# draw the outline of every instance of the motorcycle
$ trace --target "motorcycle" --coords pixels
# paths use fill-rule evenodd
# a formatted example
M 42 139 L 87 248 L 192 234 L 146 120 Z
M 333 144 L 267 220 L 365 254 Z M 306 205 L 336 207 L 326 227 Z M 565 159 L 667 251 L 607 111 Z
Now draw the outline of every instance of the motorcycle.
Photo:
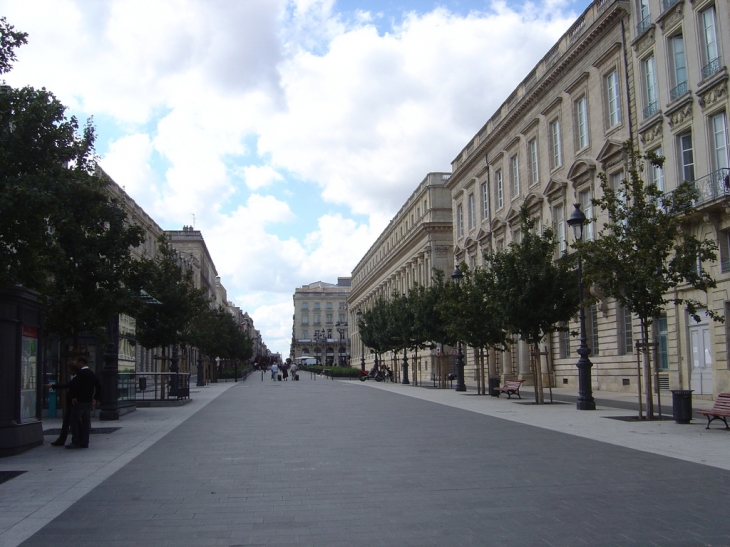
M 382 382 L 386 379 L 386 375 L 382 369 L 375 370 L 374 368 L 369 371 L 370 372 L 362 371 L 361 370 L 360 381 L 364 382 L 369 379 L 373 379 L 378 382 Z

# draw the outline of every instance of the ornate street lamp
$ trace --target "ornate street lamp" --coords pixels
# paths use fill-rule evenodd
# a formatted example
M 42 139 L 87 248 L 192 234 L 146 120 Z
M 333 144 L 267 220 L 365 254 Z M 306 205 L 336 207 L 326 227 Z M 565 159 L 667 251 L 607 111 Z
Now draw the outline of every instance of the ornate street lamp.
M 313 339 L 317 344 L 322 344 L 321 360 L 321 366 L 326 367 L 326 346 L 327 338 L 324 332 L 325 331 L 315 330 L 314 334 Z
M 458 340 L 457 345 L 457 357 L 456 361 L 457 373 L 457 383 L 455 391 L 466 391 L 466 388 L 464 380 L 464 369 L 465 365 L 463 360 L 462 345 L 461 340 Z M 458 284 L 464 276 L 457 266 L 451 276 L 452 280 Z
M 335 326 L 339 336 L 340 350 L 345 342 L 347 332 L 348 322 L 336 322 Z M 339 353 L 339 362 L 340 366 L 344 366 L 346 357 L 345 354 Z
M 361 310 L 358 308 L 357 312 L 356 312 L 358 328 L 358 336 L 360 340 L 361 350 L 361 371 L 365 371 L 364 347 L 359 331 L 360 327 L 360 323 L 362 314 Z
M 587 345 L 585 318 L 585 312 L 583 304 L 582 259 L 580 251 L 578 251 L 578 276 L 579 302 L 580 344 L 578 349 L 579 359 L 576 365 L 578 369 L 578 383 L 579 393 L 576 406 L 578 410 L 595 410 L 596 406 L 595 401 L 592 395 L 592 389 L 591 372 L 592 364 L 588 357 L 592 350 Z M 574 237 L 576 242 L 582 240 L 583 236 L 584 225 L 586 220 L 585 214 L 580 210 L 580 204 L 576 203 L 575 208 L 566 222 L 572 229 Z

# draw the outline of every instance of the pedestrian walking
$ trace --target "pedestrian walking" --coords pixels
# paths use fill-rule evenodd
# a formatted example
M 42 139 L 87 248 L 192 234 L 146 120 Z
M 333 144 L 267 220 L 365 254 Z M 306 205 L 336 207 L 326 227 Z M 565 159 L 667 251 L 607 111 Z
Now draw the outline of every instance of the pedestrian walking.
M 71 399 L 72 409 L 70 420 L 70 426 L 72 434 L 72 443 L 65 448 L 88 448 L 91 425 L 91 411 L 101 398 L 102 386 L 95 374 L 88 368 L 88 360 L 84 357 L 77 357 L 77 363 L 79 370 L 69 391 Z
M 271 379 L 276 381 L 278 372 L 278 367 L 276 363 L 273 363 L 271 366 Z
M 72 385 L 79 370 L 79 367 L 75 364 L 71 364 L 69 367 L 69 381 L 65 384 L 45 384 L 45 387 L 52 388 L 57 391 L 64 389 L 70 390 L 66 393 L 65 403 L 63 411 L 63 416 L 61 432 L 58 438 L 50 444 L 53 446 L 64 446 L 67 440 L 70 424 L 70 420 L 72 409 L 70 391 L 72 389 Z M 74 440 L 72 436 L 72 443 Z
M 283 379 L 285 381 L 287 381 L 289 376 L 289 371 L 288 373 L 289 365 L 285 363 L 281 366 Z

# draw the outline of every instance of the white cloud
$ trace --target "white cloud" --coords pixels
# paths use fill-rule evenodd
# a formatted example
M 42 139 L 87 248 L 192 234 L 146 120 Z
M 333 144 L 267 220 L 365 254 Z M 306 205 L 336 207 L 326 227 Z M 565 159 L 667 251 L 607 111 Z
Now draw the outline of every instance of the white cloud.
M 286 354 L 291 328 L 290 299 L 295 287 L 321 279 L 332 282 L 349 272 L 428 171 L 448 170 L 454 157 L 573 20 L 562 14 L 569 0 L 550 0 L 513 9 L 505 2 L 494 3 L 488 11 L 458 17 L 442 8 L 425 14 L 410 13 L 388 32 L 378 32 L 372 20 L 384 21 L 388 14 L 359 11 L 350 22 L 338 17 L 335 0 L 108 0 L 0 0 L 0 10 L 17 29 L 29 32 L 29 44 L 19 50 L 17 68 L 6 77 L 11 85 L 47 86 L 78 114 L 93 114 L 115 130 L 101 164 L 160 225 L 171 227 L 189 223 L 194 212 L 228 293 L 263 315 L 256 325 L 286 346 L 269 346 Z M 286 195 L 300 200 L 303 180 L 318 187 L 329 206 L 310 212 L 320 220 L 311 234 L 298 229 L 293 211 L 284 198 L 261 195 L 263 189 L 279 190 L 286 183 Z M 348 218 L 350 213 L 366 215 L 367 225 Z
M 262 166 L 247 166 L 240 170 L 247 186 L 252 190 L 256 190 L 270 185 L 276 182 L 283 180 L 283 176 L 271 167 L 266 165 Z

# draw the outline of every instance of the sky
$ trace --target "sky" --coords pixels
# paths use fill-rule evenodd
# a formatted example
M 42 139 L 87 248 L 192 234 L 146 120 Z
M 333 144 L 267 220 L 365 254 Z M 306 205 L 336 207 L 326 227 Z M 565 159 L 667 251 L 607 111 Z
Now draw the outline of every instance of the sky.
M 589 4 L 588 0 L 541 0 L 525 2 L 475 0 L 135 0 L 0 0 L 0 14 L 29 37 L 6 81 L 9 85 L 43 87 L 52 91 L 81 121 L 92 117 L 97 130 L 96 150 L 101 166 L 165 230 L 190 225 L 201 231 L 230 301 L 250 313 L 270 350 L 290 355 L 294 289 L 319 280 L 333 283 L 350 273 L 406 199 L 429 172 L 449 171 L 453 159 Z

